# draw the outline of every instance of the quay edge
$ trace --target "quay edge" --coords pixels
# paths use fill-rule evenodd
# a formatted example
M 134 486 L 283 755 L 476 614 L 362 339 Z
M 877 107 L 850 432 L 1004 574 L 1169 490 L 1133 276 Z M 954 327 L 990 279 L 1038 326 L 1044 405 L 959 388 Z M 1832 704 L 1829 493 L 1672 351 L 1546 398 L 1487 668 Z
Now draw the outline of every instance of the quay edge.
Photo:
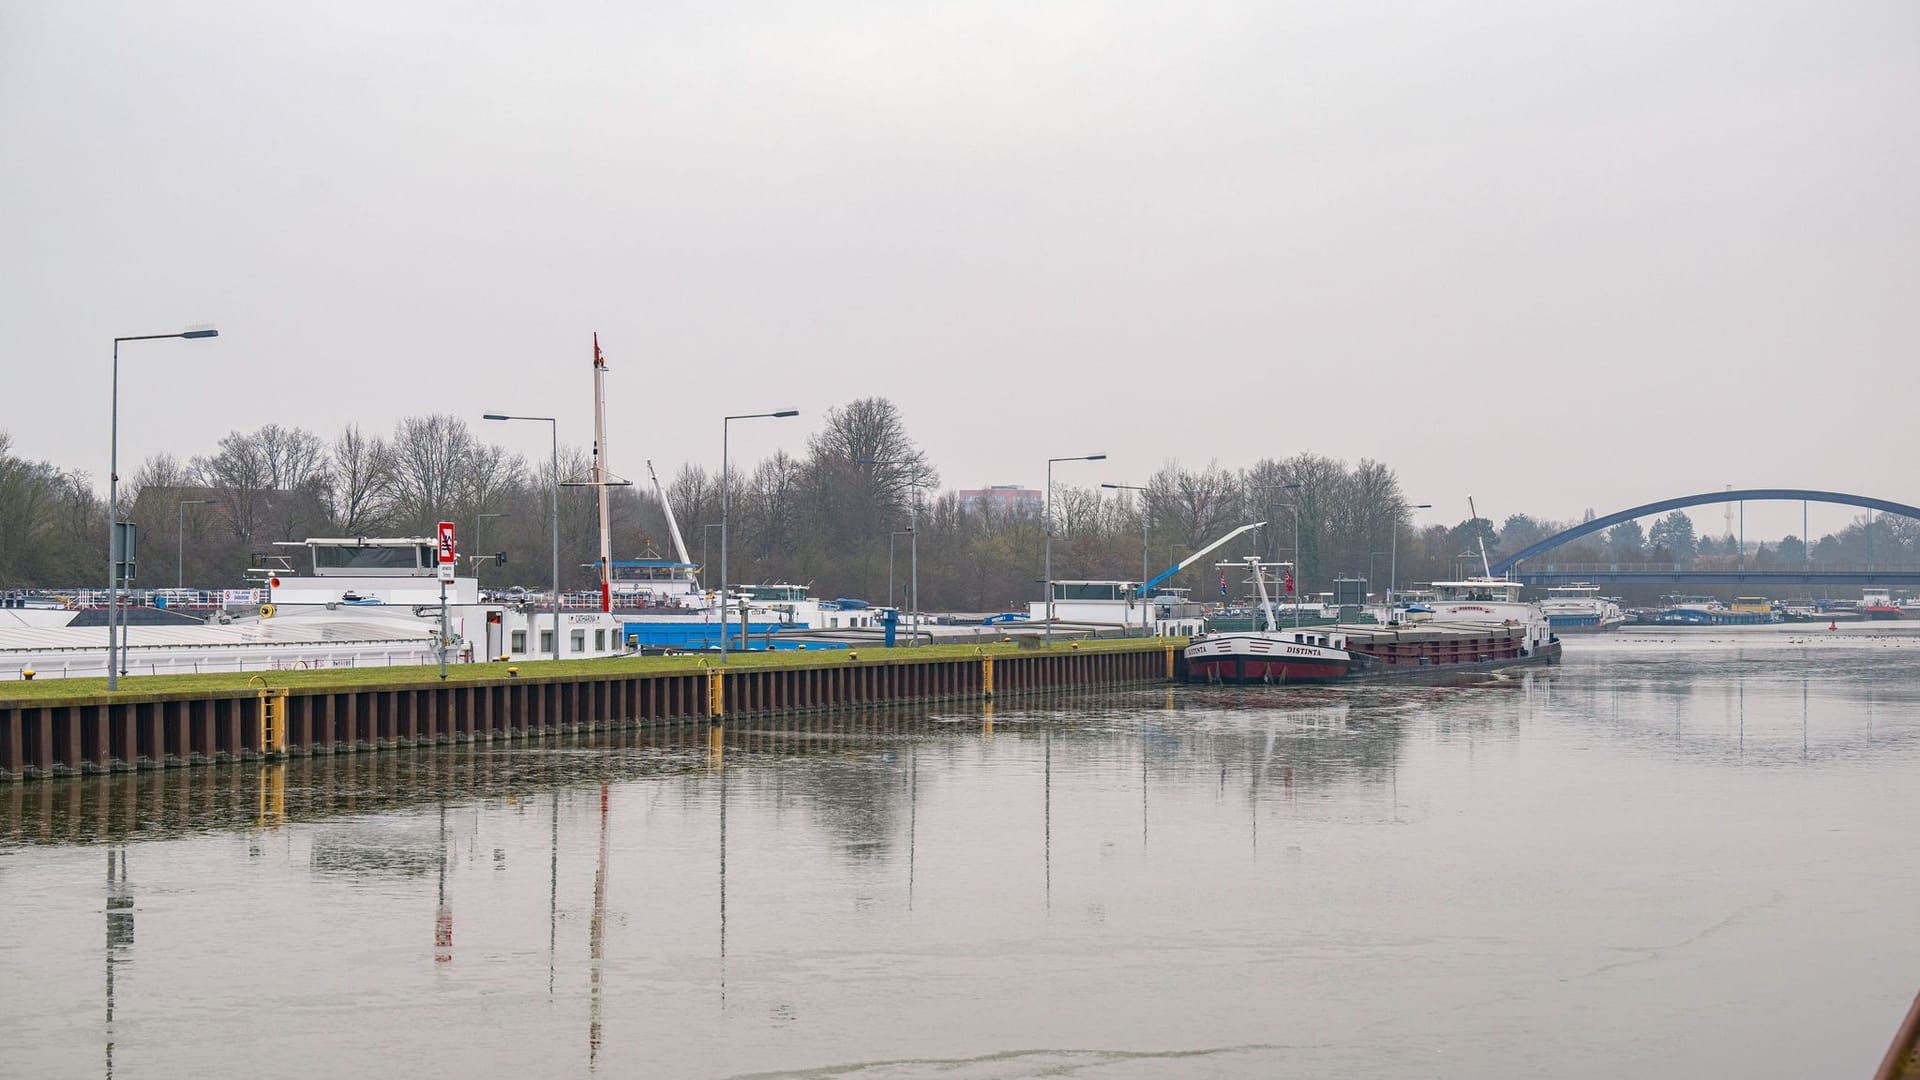
M 586 673 L 397 681 L 331 681 L 302 686 L 263 672 L 260 686 L 11 697 L 0 688 L 0 781 L 384 749 L 654 725 L 714 723 L 733 716 L 757 719 L 835 709 L 997 698 L 1068 689 L 1095 689 L 1174 681 L 1185 674 L 1180 639 L 1131 639 L 1033 649 L 889 650 L 880 655 L 823 654 L 806 662 L 703 664 Z

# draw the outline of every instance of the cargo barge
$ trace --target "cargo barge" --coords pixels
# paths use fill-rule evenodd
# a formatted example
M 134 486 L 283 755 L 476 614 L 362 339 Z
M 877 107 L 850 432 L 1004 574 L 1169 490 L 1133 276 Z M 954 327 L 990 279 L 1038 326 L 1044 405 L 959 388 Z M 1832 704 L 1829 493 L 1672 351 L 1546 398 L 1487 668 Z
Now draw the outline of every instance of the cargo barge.
M 1520 584 L 1490 577 L 1435 583 L 1434 613 L 1380 625 L 1340 625 L 1284 628 L 1276 627 L 1265 594 L 1265 564 L 1248 558 L 1267 618 L 1267 629 L 1206 634 L 1185 648 L 1188 681 L 1215 683 L 1334 683 L 1383 680 L 1438 681 L 1462 674 L 1557 661 L 1562 645 L 1538 606 L 1519 600 Z

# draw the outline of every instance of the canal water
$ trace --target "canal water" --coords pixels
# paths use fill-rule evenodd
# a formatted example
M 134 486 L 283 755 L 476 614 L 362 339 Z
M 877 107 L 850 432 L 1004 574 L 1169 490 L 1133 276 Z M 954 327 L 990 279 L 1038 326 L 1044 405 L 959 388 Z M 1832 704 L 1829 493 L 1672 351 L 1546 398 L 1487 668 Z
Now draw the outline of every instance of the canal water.
M 932 711 L 878 711 L 695 731 L 394 752 L 0 786 L 0 1075 L 11 1077 L 438 1076 L 888 1077 L 1822 1077 L 1870 1075 L 1920 982 L 1920 638 L 1697 634 L 1570 641 L 1560 668 L 1477 688 L 1156 688 Z

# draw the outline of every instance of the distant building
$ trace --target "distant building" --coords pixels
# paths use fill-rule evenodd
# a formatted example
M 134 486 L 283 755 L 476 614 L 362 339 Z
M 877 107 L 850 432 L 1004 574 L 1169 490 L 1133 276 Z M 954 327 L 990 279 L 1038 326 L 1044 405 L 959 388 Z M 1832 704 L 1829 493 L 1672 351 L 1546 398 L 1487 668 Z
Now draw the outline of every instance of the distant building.
M 982 509 L 1001 514 L 1040 513 L 1043 508 L 1043 493 L 1037 490 L 1024 488 L 1019 485 L 995 485 L 982 489 L 961 490 L 957 493 L 961 503 L 973 509 Z

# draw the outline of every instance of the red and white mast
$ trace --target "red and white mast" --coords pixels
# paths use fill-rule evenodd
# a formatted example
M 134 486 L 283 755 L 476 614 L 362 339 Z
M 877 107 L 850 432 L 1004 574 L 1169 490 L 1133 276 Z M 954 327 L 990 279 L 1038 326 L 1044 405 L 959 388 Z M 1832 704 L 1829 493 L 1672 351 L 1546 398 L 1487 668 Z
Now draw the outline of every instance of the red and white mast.
M 611 612 L 611 596 L 610 531 L 605 411 L 604 378 L 607 368 L 595 331 L 593 338 L 594 393 L 595 403 L 595 434 L 592 469 L 592 482 L 596 486 L 598 497 L 600 556 L 600 594 L 603 614 Z

